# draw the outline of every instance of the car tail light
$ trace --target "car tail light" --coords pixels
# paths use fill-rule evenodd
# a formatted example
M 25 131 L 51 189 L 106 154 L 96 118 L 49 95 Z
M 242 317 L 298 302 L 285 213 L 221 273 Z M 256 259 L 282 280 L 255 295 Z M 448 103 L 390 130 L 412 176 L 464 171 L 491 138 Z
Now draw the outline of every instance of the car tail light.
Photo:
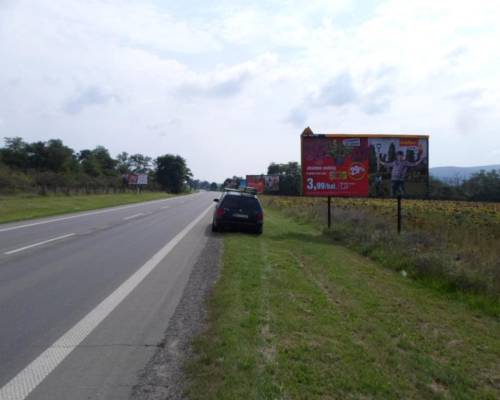
M 257 220 L 259 221 L 263 221 L 263 216 L 264 218 L 263 212 L 257 212 L 256 217 Z
M 223 216 L 225 212 L 223 208 L 217 208 L 216 213 L 216 217 L 219 218 Z

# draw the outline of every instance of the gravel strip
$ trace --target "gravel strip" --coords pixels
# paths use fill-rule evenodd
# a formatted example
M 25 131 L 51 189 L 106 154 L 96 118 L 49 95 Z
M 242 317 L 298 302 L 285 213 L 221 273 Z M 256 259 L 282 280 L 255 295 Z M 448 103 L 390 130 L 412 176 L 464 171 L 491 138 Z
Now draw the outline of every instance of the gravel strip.
M 208 241 L 193 269 L 180 301 L 170 321 L 163 340 L 154 355 L 140 374 L 137 385 L 132 388 L 131 400 L 175 400 L 182 399 L 187 385 L 187 380 L 183 372 L 184 362 L 189 359 L 192 353 L 190 346 L 192 338 L 202 330 L 206 316 L 206 301 L 218 277 L 223 245 L 222 237 L 211 236 Z

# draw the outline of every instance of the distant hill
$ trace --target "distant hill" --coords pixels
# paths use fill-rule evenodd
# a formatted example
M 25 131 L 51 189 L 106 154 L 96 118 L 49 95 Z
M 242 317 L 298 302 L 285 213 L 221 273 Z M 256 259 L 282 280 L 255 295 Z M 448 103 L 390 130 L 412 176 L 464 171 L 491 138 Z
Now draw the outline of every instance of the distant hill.
M 463 167 L 447 166 L 430 168 L 430 175 L 435 178 L 445 181 L 462 181 L 470 178 L 474 174 L 479 172 L 482 170 L 488 171 L 495 170 L 500 170 L 500 164 L 495 165 L 478 166 L 468 167 Z

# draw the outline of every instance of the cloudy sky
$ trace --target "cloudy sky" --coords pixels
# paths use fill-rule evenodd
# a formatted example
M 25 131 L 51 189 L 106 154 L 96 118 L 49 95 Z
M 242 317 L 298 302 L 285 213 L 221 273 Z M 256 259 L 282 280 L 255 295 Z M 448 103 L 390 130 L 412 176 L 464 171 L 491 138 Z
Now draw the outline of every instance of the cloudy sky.
M 422 133 L 431 135 L 431 166 L 492 164 L 500 162 L 500 1 L 481 0 L 473 1 L 335 0 L 226 0 L 215 2 L 195 0 L 0 0 L 0 137 L 20 136 L 29 141 L 59 138 L 76 150 L 104 145 L 115 155 L 121 151 L 144 153 L 153 156 L 168 153 L 184 155 L 197 178 L 220 181 L 231 174 L 264 173 L 270 161 L 283 162 L 299 159 L 299 135 L 306 125 L 318 133 Z

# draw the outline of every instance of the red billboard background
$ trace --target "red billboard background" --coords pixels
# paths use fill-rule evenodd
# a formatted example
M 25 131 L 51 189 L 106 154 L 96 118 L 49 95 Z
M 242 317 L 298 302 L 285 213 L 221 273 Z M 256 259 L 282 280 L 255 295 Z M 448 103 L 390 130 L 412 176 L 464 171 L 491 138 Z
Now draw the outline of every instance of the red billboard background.
M 368 196 L 369 190 L 368 176 L 369 162 L 369 152 L 368 139 L 361 137 L 342 136 L 328 137 L 324 135 L 315 135 L 313 136 L 302 136 L 302 162 L 304 195 L 311 196 L 329 196 L 362 197 Z
M 246 178 L 246 183 L 247 187 L 251 187 L 256 189 L 257 193 L 261 194 L 264 193 L 265 187 L 265 180 L 264 175 L 247 175 Z

